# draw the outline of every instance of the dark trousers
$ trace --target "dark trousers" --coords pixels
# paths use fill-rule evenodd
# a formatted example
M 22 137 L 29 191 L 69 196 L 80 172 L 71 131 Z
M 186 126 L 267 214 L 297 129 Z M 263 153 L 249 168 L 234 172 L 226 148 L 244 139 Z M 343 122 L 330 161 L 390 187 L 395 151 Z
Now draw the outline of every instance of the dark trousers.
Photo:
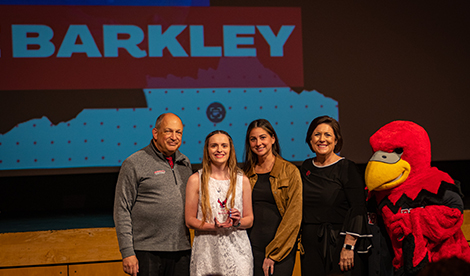
M 323 239 L 318 237 L 318 233 L 321 226 L 317 224 L 304 224 L 302 230 L 302 243 L 305 253 L 301 257 L 301 270 L 302 276 L 312 276 L 310 275 L 319 276 L 337 275 L 350 276 L 362 276 L 367 275 L 368 272 L 367 267 L 364 262 L 367 261 L 367 254 L 358 254 L 354 251 L 354 268 L 346 272 L 342 272 L 339 265 L 340 255 L 344 241 L 344 236 L 339 235 L 339 229 L 342 225 L 333 225 L 334 230 L 338 233 L 336 237 L 336 244 L 329 244 L 327 256 L 323 256 Z M 331 260 L 329 260 L 331 250 Z
M 139 276 L 189 276 L 189 269 L 191 250 L 184 251 L 169 252 L 153 251 L 135 251 L 137 258 L 139 262 Z

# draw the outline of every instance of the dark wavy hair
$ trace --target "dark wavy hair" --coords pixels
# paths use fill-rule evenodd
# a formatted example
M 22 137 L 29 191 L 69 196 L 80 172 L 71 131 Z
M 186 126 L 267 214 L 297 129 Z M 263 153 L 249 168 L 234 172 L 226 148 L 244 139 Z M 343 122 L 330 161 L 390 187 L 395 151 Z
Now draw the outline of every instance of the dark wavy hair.
M 281 149 L 279 144 L 279 140 L 276 133 L 274 129 L 268 120 L 264 119 L 258 119 L 251 122 L 248 127 L 246 133 L 244 153 L 244 163 L 243 170 L 246 175 L 257 163 L 258 159 L 257 155 L 252 152 L 250 145 L 250 134 L 253 129 L 258 127 L 264 129 L 269 135 L 275 139 L 275 143 L 272 146 L 272 151 L 275 156 L 280 156 L 281 152 Z
M 321 116 L 314 119 L 311 123 L 308 129 L 306 136 L 306 140 L 305 140 L 312 152 L 314 152 L 310 142 L 312 138 L 312 135 L 317 126 L 321 124 L 327 124 L 333 129 L 335 137 L 337 141 L 336 146 L 335 144 L 334 152 L 337 153 L 342 149 L 343 141 L 340 128 L 338 121 L 331 117 L 324 115 L 326 116 Z

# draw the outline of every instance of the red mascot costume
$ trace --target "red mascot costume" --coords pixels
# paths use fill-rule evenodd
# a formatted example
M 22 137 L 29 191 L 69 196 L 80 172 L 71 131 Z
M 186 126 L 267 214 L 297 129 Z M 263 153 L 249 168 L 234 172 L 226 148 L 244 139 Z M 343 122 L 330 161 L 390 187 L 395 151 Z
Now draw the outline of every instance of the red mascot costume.
M 455 256 L 470 263 L 470 248 L 461 230 L 463 219 L 463 205 L 459 183 L 455 181 L 447 174 L 430 165 L 431 161 L 431 149 L 430 142 L 427 132 L 420 126 L 410 121 L 394 121 L 384 126 L 371 136 L 370 141 L 374 153 L 367 166 L 365 176 L 366 184 L 369 190 L 369 198 L 377 200 L 378 212 L 383 218 L 386 228 L 391 240 L 395 256 L 393 260 L 396 275 L 415 275 L 428 263 Z

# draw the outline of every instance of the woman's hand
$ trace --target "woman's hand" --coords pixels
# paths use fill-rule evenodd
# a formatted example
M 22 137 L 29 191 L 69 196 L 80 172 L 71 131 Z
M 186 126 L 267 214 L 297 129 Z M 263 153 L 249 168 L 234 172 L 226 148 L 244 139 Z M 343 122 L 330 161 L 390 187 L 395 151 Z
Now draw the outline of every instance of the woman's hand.
M 354 266 L 354 251 L 352 250 L 347 249 L 343 248 L 340 254 L 340 260 L 339 264 L 341 271 L 347 271 L 353 268 Z
M 216 219 L 218 218 L 214 218 L 215 228 L 228 228 L 232 226 L 233 225 L 232 220 L 229 215 L 228 217 L 227 215 L 227 218 L 225 222 L 221 223 Z
M 354 266 L 354 248 L 350 249 L 343 248 L 340 254 L 340 260 L 339 264 L 340 268 L 342 271 L 346 271 L 351 270 Z M 357 237 L 349 234 L 346 234 L 344 242 L 345 245 L 350 245 L 353 247 L 355 246 L 357 239 Z
M 232 220 L 232 224 L 234 225 L 238 225 L 240 221 L 241 217 L 240 211 L 239 210 L 235 208 L 231 208 L 229 211 L 229 216 Z
M 274 272 L 274 267 L 275 261 L 269 258 L 265 258 L 263 263 L 263 267 L 264 274 L 265 276 L 269 276 L 273 274 Z

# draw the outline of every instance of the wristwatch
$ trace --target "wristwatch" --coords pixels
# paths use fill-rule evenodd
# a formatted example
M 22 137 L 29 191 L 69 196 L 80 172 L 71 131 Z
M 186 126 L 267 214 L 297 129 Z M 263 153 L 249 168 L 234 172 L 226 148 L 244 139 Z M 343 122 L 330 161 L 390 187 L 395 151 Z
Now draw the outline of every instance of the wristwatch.
M 242 224 L 241 223 L 239 219 L 238 224 L 232 226 L 234 227 L 238 227 Z
M 352 245 L 347 244 L 343 244 L 343 248 L 347 249 L 348 250 L 354 250 L 354 246 Z

